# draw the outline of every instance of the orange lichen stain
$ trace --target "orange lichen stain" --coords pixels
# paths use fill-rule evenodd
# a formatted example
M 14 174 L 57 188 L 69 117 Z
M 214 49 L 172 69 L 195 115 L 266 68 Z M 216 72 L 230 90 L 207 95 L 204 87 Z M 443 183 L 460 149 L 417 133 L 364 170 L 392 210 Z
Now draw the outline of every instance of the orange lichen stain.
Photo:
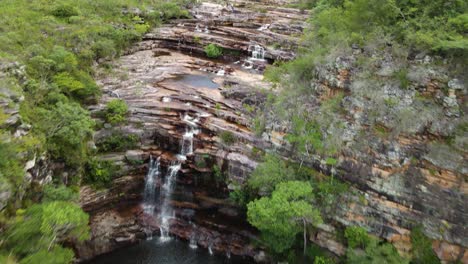
M 451 244 L 447 242 L 443 241 L 436 241 L 438 240 L 434 241 L 433 242 L 432 246 L 434 251 L 444 264 L 445 263 L 455 262 L 459 260 L 459 256 L 462 256 L 461 263 L 468 263 L 468 250 L 465 249 L 457 245 Z
M 458 176 L 457 178 L 457 175 L 450 171 L 446 170 L 442 170 L 438 171 L 433 169 L 430 169 L 420 168 L 421 173 L 422 173 L 426 180 L 429 184 L 437 185 L 443 188 L 458 188 L 460 185 L 460 180 Z
M 391 174 L 391 172 L 375 167 L 372 167 L 372 174 L 375 175 L 380 175 L 382 178 L 387 179 Z

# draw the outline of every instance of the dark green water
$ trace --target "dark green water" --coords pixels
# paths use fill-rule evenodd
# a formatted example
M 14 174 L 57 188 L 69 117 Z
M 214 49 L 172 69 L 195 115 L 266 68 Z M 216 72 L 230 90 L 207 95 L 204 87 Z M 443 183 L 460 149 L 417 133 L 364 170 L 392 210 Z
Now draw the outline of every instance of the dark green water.
M 219 255 L 210 255 L 207 249 L 201 248 L 194 249 L 190 248 L 188 243 L 174 239 L 166 242 L 159 242 L 157 237 L 154 240 L 142 242 L 134 246 L 117 250 L 111 253 L 97 257 L 97 258 L 89 262 L 88 264 L 249 264 L 254 262 L 242 258 L 233 256 L 229 258 Z

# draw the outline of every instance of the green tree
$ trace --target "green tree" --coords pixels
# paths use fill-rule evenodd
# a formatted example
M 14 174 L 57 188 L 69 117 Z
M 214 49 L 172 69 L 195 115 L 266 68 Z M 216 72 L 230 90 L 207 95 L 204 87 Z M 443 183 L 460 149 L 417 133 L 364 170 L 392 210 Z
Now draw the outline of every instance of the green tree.
M 259 194 L 264 195 L 270 195 L 273 190 L 277 184 L 290 180 L 294 180 L 294 170 L 290 167 L 287 166 L 286 162 L 281 159 L 277 156 L 268 154 L 265 158 L 265 161 L 259 164 L 255 169 L 248 180 L 248 186 L 252 189 L 258 191 Z
M 58 242 L 74 238 L 82 241 L 89 238 L 88 216 L 78 204 L 62 201 L 56 201 L 33 205 L 25 210 L 24 214 L 18 211 L 16 222 L 8 229 L 5 236 L 6 240 L 6 248 L 10 250 L 19 257 L 24 257 L 44 251 L 50 251 L 56 246 Z
M 322 223 L 322 219 L 318 210 L 311 205 L 314 198 L 313 190 L 310 184 L 306 182 L 295 181 L 291 181 L 278 184 L 270 197 L 264 197 L 251 202 L 247 206 L 248 209 L 247 214 L 248 221 L 262 232 L 263 242 L 276 253 L 281 253 L 288 249 L 293 245 L 296 235 L 302 231 L 304 238 L 304 251 L 305 251 L 307 240 L 307 224 L 317 225 Z
M 347 227 L 345 230 L 345 238 L 347 239 L 348 245 L 349 247 L 354 248 L 358 247 L 363 248 L 365 248 L 370 242 L 370 238 L 365 229 L 361 227 L 357 226 L 350 226 L 352 227 Z
M 39 109 L 36 117 L 38 118 L 39 129 L 47 136 L 47 148 L 52 156 L 57 159 L 62 159 L 70 165 L 82 164 L 86 156 L 86 143 L 92 134 L 93 130 L 94 122 L 89 116 L 88 112 L 75 103 L 69 103 L 67 104 L 59 102 L 53 109 Z

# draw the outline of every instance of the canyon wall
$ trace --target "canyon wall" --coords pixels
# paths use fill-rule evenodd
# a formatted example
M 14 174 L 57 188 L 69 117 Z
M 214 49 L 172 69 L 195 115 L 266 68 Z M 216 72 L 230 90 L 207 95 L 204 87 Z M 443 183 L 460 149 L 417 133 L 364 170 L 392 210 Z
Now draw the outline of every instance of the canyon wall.
M 266 99 L 265 91 L 272 86 L 264 81 L 261 72 L 273 60 L 293 60 L 308 14 L 296 9 L 282 7 L 277 3 L 238 1 L 228 6 L 209 3 L 203 3 L 192 8 L 193 19 L 177 20 L 154 30 L 116 62 L 112 73 L 98 80 L 104 94 L 100 103 L 89 108 L 103 128 L 96 132 L 94 140 L 97 144 L 116 133 L 137 135 L 137 147 L 124 151 L 99 155 L 101 159 L 113 161 L 122 167 L 109 189 L 99 190 L 84 186 L 81 191 L 81 205 L 91 216 L 92 240 L 76 247 L 80 259 L 84 260 L 159 233 L 160 223 L 156 217 L 144 213 L 141 205 L 145 178 L 150 157 L 161 157 L 162 175 L 166 174 L 170 164 L 176 160 L 188 122 L 195 122 L 200 132 L 193 137 L 193 151 L 182 164 L 174 193 L 170 202 L 175 211 L 175 218 L 171 220 L 171 234 L 189 241 L 196 233 L 196 242 L 215 251 L 260 259 L 261 251 L 248 242 L 258 234 L 245 220 L 245 216 L 228 198 L 229 189 L 244 183 L 257 164 L 259 151 L 275 150 L 287 159 L 295 158 L 284 138 L 286 125 L 278 122 L 274 117 L 267 118 L 267 131 L 257 137 L 251 128 L 252 118 L 244 105 L 262 105 Z M 310 107 L 310 115 L 322 115 L 319 107 L 322 101 L 339 92 L 344 93 L 342 118 L 345 126 L 330 132 L 340 136 L 344 146 L 336 165 L 332 167 L 318 156 L 305 160 L 304 164 L 350 184 L 352 190 L 333 218 L 332 224 L 322 226 L 310 237 L 312 241 L 338 255 L 344 255 L 345 247 L 336 235 L 343 226 L 358 225 L 391 242 L 405 255 L 410 251 L 410 230 L 421 223 L 426 235 L 434 240 L 433 248 L 442 260 L 468 262 L 467 203 L 467 152 L 463 149 L 466 133 L 454 139 L 462 142 L 458 149 L 449 148 L 440 141 L 465 121 L 466 91 L 463 81 L 451 78 L 443 66 L 432 66 L 429 56 L 419 55 L 412 59 L 412 72 L 408 73 L 410 84 L 417 90 L 402 90 L 387 79 L 396 60 L 383 51 L 377 63 L 381 78 L 378 83 L 358 83 L 359 70 L 354 67 L 355 57 L 363 51 L 357 47 L 348 55 L 335 57 L 326 65 L 317 70 L 314 86 L 316 94 Z M 129 105 L 128 124 L 115 126 L 105 123 L 99 117 L 108 102 L 119 97 Z M 404 111 L 389 110 L 388 118 L 380 120 L 377 131 L 370 130 L 369 117 L 379 106 L 360 94 L 371 94 L 393 105 L 389 109 L 411 109 L 413 116 Z M 221 60 L 204 59 L 204 47 L 211 42 L 223 47 L 225 54 Z M 401 134 L 388 136 L 386 131 L 403 123 Z M 436 100 L 423 101 L 421 95 Z M 212 171 L 216 166 L 220 173 Z

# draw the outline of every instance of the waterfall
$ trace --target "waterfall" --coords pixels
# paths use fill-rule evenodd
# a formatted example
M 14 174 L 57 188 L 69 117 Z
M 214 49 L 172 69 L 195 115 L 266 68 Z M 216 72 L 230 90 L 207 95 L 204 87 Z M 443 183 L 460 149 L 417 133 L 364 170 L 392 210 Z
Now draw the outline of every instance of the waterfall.
M 160 156 L 155 160 L 151 155 L 150 157 L 149 166 L 147 174 L 145 178 L 145 187 L 144 192 L 143 209 L 144 213 L 148 215 L 153 216 L 155 208 L 156 185 L 160 176 Z M 145 231 L 148 240 L 152 240 L 152 231 L 150 227 L 146 227 Z
M 154 213 L 155 205 L 155 201 L 156 187 L 155 185 L 160 175 L 160 158 L 159 156 L 156 160 L 151 156 L 150 155 L 150 159 L 148 171 L 145 179 L 144 200 L 143 209 L 144 207 L 144 213 L 151 215 Z
M 175 213 L 170 203 L 173 191 L 174 191 L 177 179 L 177 175 L 182 166 L 182 162 L 186 161 L 186 156 L 193 153 L 193 141 L 194 135 L 199 133 L 197 122 L 200 120 L 197 118 L 193 118 L 186 114 L 182 119 L 188 125 L 180 143 L 180 152 L 177 156 L 177 160 L 172 162 L 168 169 L 167 173 L 165 176 L 164 182 L 161 189 L 161 200 L 160 223 L 161 240 L 166 241 L 170 239 L 170 220 L 174 217 Z
M 167 174 L 163 185 L 161 189 L 161 194 L 162 202 L 160 216 L 161 222 L 160 226 L 161 238 L 162 241 L 166 241 L 170 239 L 169 233 L 170 229 L 170 225 L 169 220 L 174 217 L 174 212 L 170 204 L 170 200 L 173 192 L 176 181 L 177 174 L 181 167 L 181 161 L 174 161 L 171 166 L 169 166 Z
M 194 249 L 198 248 L 196 237 L 197 233 L 196 232 L 196 225 L 194 223 L 190 222 L 192 228 L 192 232 L 190 236 L 189 248 Z
M 204 32 L 200 29 L 199 24 L 196 24 L 195 32 L 200 32 L 198 33 Z
M 258 45 L 250 45 L 248 49 L 248 50 L 252 52 L 251 60 L 264 60 L 265 53 L 265 49 L 262 46 Z

